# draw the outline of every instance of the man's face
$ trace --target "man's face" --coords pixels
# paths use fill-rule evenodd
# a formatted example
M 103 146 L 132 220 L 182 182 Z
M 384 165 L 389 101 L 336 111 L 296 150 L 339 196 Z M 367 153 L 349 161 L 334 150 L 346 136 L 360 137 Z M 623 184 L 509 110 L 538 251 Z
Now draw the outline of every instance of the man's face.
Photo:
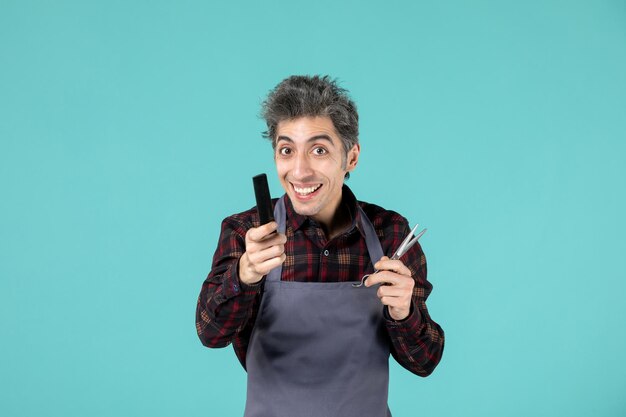
M 341 192 L 345 174 L 355 168 L 361 148 L 356 144 L 345 157 L 342 142 L 329 117 L 302 117 L 296 119 L 279 122 L 276 133 L 275 161 L 279 178 L 297 213 L 311 217 L 322 224 L 329 225 L 341 201 Z

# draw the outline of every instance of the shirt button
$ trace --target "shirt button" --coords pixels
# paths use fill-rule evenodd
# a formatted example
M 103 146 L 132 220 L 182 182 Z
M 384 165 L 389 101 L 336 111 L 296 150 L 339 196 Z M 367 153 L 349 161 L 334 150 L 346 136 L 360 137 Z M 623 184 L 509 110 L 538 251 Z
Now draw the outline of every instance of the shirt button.
M 329 251 L 328 250 L 324 250 L 323 254 L 325 255 L 323 256 L 328 256 L 329 255 Z
M 234 291 L 237 292 L 239 291 L 239 286 L 235 284 L 233 287 Z

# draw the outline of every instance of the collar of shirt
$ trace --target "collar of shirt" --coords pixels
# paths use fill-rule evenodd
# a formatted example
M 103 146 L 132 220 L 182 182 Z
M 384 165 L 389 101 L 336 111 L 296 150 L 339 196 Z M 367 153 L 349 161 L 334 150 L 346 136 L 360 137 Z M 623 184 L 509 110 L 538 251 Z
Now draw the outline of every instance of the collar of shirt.
M 361 214 L 357 207 L 358 201 L 348 186 L 344 184 L 342 188 L 342 201 L 341 205 L 347 209 L 352 222 L 350 227 L 343 233 L 351 233 L 356 228 L 364 238 L 365 235 L 360 225 L 361 224 L 360 220 Z M 304 226 L 308 222 L 313 222 L 308 216 L 301 215 L 296 212 L 287 194 L 285 194 L 285 206 L 287 222 L 290 227 L 295 231 Z

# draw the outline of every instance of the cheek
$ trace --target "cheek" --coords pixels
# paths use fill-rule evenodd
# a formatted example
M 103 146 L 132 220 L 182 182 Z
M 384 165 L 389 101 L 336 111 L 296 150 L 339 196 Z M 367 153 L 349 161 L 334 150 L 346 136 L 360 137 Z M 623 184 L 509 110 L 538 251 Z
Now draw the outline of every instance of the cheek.
M 288 170 L 288 169 L 287 165 L 283 162 L 276 160 L 276 165 L 275 163 L 277 173 L 279 177 L 280 178 L 281 178 L 285 175 Z
M 330 174 L 340 169 L 342 165 L 342 160 L 340 156 L 336 155 L 328 155 L 326 158 L 315 161 L 315 165 L 318 170 L 323 171 Z
M 339 155 L 335 154 L 331 154 L 328 159 L 330 160 L 328 161 L 332 161 L 333 166 L 342 166 L 343 164 L 343 158 Z

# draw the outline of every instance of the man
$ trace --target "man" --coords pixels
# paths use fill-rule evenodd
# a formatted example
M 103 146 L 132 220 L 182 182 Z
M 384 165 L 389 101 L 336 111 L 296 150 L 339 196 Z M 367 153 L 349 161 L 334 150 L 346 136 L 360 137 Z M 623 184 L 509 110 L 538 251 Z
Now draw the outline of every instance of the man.
M 420 245 L 416 244 L 399 260 L 388 259 L 410 231 L 407 220 L 395 212 L 357 200 L 344 181 L 357 166 L 360 150 L 356 107 L 345 91 L 328 77 L 292 76 L 282 81 L 269 95 L 263 106 L 263 114 L 268 126 L 265 136 L 272 141 L 277 172 L 286 194 L 275 202 L 275 221 L 261 225 L 255 208 L 224 219 L 211 271 L 203 284 L 198 301 L 196 320 L 198 334 L 205 347 L 223 347 L 232 342 L 238 358 L 249 374 L 245 417 L 276 416 L 300 417 L 307 416 L 378 417 L 391 416 L 387 405 L 389 353 L 407 370 L 421 376 L 429 376 L 440 360 L 444 345 L 444 332 L 429 316 L 425 302 L 432 289 L 426 278 L 426 263 Z M 380 270 L 365 281 L 365 287 L 355 288 L 351 284 L 375 269 Z

